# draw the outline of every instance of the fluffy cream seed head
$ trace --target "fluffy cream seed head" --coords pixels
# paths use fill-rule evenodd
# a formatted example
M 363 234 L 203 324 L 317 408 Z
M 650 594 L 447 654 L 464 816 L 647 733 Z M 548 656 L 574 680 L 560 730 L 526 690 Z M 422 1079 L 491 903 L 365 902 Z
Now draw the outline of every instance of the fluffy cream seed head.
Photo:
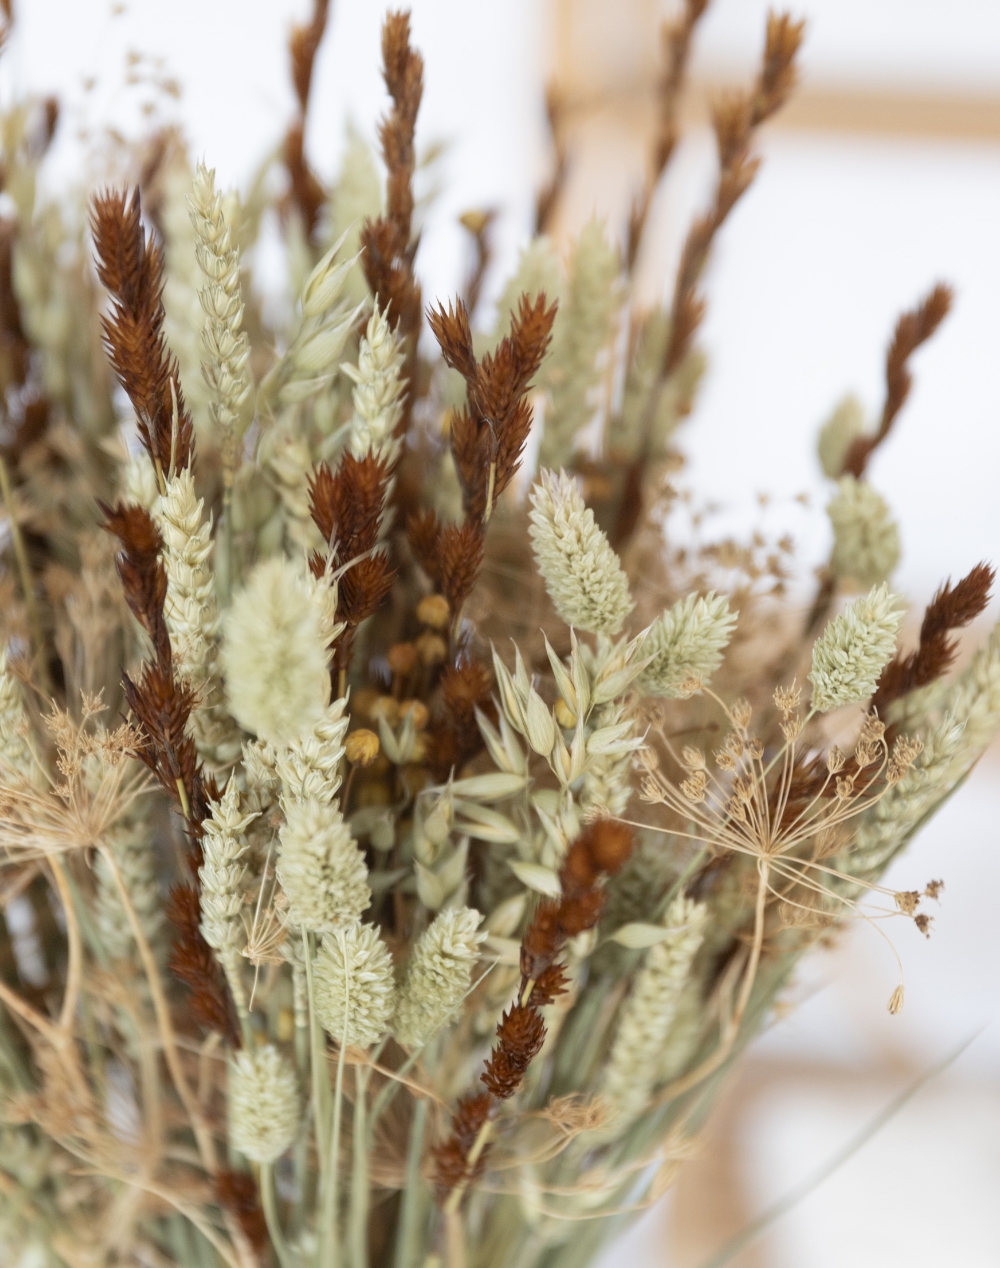
M 314 966 L 317 1013 L 325 1029 L 337 1041 L 366 1049 L 377 1042 L 386 1032 L 393 1009 L 395 992 L 392 961 L 387 948 L 373 926 L 354 921 L 345 923 L 324 938 Z
M 299 1097 L 294 1069 L 273 1045 L 268 1044 L 254 1051 L 244 1049 L 235 1054 L 229 1065 L 228 1102 L 231 1144 L 246 1157 L 258 1163 L 272 1163 L 291 1145 L 296 1135 L 299 1119 Z
M 874 692 L 882 670 L 894 653 L 903 610 L 901 600 L 883 584 L 872 589 L 867 596 L 857 600 L 830 622 L 814 645 L 809 681 L 812 685 L 812 706 L 822 712 L 864 700 Z
M 854 580 L 860 587 L 867 588 L 888 580 L 898 563 L 900 556 L 900 544 L 898 527 L 885 500 L 867 482 L 855 480 L 852 475 L 845 475 L 838 482 L 838 492 L 826 508 L 834 533 L 834 543 L 831 558 L 831 568 L 836 577 Z
M 685 698 L 696 690 L 695 683 L 705 684 L 722 663 L 722 654 L 732 635 L 737 619 L 729 610 L 728 597 L 711 592 L 706 596 L 690 595 L 676 603 L 652 624 L 640 649 L 640 657 L 654 657 L 637 681 L 640 689 L 651 695 L 673 698 Z
M 478 931 L 483 916 L 474 909 L 462 907 L 442 910 L 421 937 L 413 950 L 400 993 L 393 1022 L 394 1035 L 406 1047 L 419 1047 L 451 1020 L 468 990 L 473 967 L 479 956 L 479 948 L 487 933 Z
M 865 430 L 865 420 L 864 407 L 855 395 L 847 395 L 838 405 L 820 431 L 817 446 L 821 466 L 825 475 L 831 479 L 838 479 L 844 472 L 844 464 L 852 444 Z
M 314 799 L 300 801 L 292 799 L 285 806 L 285 821 L 279 830 L 280 852 L 275 872 L 289 902 L 288 921 L 292 926 L 319 933 L 334 931 L 341 922 L 357 920 L 370 904 L 371 897 L 365 860 L 338 808 L 330 803 Z
M 336 602 L 331 586 L 322 578 L 318 584 L 282 555 L 257 564 L 243 588 L 235 596 L 224 623 L 221 659 L 226 681 L 226 697 L 231 713 L 243 727 L 264 739 L 280 743 L 307 729 L 320 719 L 330 699 L 329 647 L 336 632 L 332 622 L 331 601 Z
M 539 483 L 532 487 L 531 535 L 536 563 L 559 615 L 568 624 L 584 630 L 611 635 L 619 632 L 633 606 L 625 573 L 615 552 L 584 502 L 577 483 L 564 472 L 542 471 Z

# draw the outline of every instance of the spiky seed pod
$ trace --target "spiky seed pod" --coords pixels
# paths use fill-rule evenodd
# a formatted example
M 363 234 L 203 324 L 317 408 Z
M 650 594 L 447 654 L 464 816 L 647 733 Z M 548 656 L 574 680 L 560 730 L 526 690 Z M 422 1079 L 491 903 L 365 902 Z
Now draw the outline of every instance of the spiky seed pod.
M 25 708 L 20 684 L 7 668 L 8 651 L 5 647 L 0 652 L 0 774 L 9 774 L 34 783 L 39 781 L 42 776 L 28 742 L 30 726 Z
M 837 406 L 820 431 L 817 444 L 818 455 L 823 472 L 829 479 L 839 479 L 844 473 L 847 457 L 854 443 L 865 431 L 865 414 L 863 405 L 855 395 L 847 395 Z
M 387 948 L 374 927 L 357 921 L 346 921 L 333 932 L 325 935 L 314 966 L 317 1013 L 325 1029 L 336 1041 L 367 1049 L 386 1034 L 394 1004 L 395 990 L 392 961 Z
M 812 706 L 822 712 L 864 700 L 874 692 L 881 672 L 893 655 L 903 610 L 901 600 L 883 585 L 872 588 L 867 596 L 857 600 L 830 622 L 814 646 L 809 680 L 812 685 Z
M 838 493 L 826 507 L 834 533 L 834 542 L 830 564 L 835 577 L 853 580 L 861 587 L 868 588 L 888 580 L 899 562 L 900 550 L 899 530 L 887 503 L 867 482 L 846 474 L 838 481 Z
M 229 1066 L 228 1102 L 231 1145 L 248 1159 L 260 1163 L 272 1163 L 287 1149 L 294 1139 L 299 1123 L 299 1094 L 294 1070 L 273 1045 L 267 1044 L 255 1051 L 244 1049 L 234 1055 Z
M 357 845 L 338 807 L 316 799 L 290 800 L 285 807 L 285 821 L 279 832 L 280 846 L 277 875 L 289 903 L 289 924 L 318 934 L 333 931 L 341 921 L 358 919 L 370 904 L 371 898 L 364 855 Z
M 406 388 L 399 375 L 405 359 L 385 314 L 380 312 L 377 302 L 359 346 L 358 365 L 344 364 L 343 371 L 356 385 L 352 394 L 355 413 L 351 424 L 348 444 L 356 457 L 363 458 L 370 450 L 391 460 L 400 446 L 393 439 L 393 432 L 402 414 L 402 397 Z
M 707 682 L 722 662 L 722 653 L 731 638 L 738 617 L 729 611 L 728 597 L 711 592 L 703 597 L 692 594 L 676 603 L 651 625 L 638 655 L 654 658 L 638 679 L 639 688 L 651 695 L 683 699 Z
M 244 728 L 273 743 L 285 741 L 318 722 L 329 702 L 331 690 L 327 651 L 337 631 L 332 621 L 336 595 L 324 579 L 317 583 L 285 557 L 276 557 L 258 564 L 235 597 L 224 623 L 221 659 L 226 681 L 226 697 L 231 712 Z
M 399 996 L 393 1021 L 393 1032 L 401 1044 L 411 1048 L 421 1046 L 452 1019 L 469 987 L 473 965 L 479 957 L 479 948 L 487 933 L 478 931 L 483 916 L 474 909 L 462 907 L 442 910 L 416 944 L 411 956 Z
M 633 606 L 627 579 L 617 556 L 583 500 L 577 483 L 564 472 L 541 471 L 541 480 L 532 489 L 531 535 L 536 563 L 559 615 L 566 623 L 591 632 L 612 635 L 619 632 Z
M 243 938 L 243 928 L 240 916 L 243 896 L 242 886 L 247 867 L 241 862 L 248 849 L 244 834 L 248 826 L 256 817 L 256 813 L 242 814 L 238 787 L 235 778 L 230 778 L 221 801 L 211 803 L 211 814 L 203 823 L 202 849 L 204 862 L 198 872 L 201 883 L 201 931 L 208 945 L 220 952 L 236 948 Z
M 199 164 L 189 201 L 190 214 L 197 238 L 196 257 L 206 280 L 199 296 L 205 318 L 202 330 L 203 359 L 202 371 L 211 395 L 210 412 L 222 439 L 224 470 L 230 477 L 235 463 L 235 436 L 241 408 L 252 388 L 247 366 L 250 350 L 248 337 L 241 329 L 243 306 L 241 294 L 239 253 L 223 211 L 221 195 L 214 189 L 215 172 Z
M 603 1077 L 603 1093 L 618 1112 L 618 1125 L 635 1117 L 648 1102 L 650 1092 L 656 1082 L 664 1047 L 668 1040 L 693 959 L 701 944 L 708 912 L 704 905 L 680 896 L 671 905 L 663 922 L 667 936 L 649 950 L 619 1014 L 614 1040 Z
M 279 746 L 274 752 L 274 770 L 281 782 L 281 795 L 284 803 L 312 799 L 329 803 L 333 801 L 341 784 L 340 769 L 345 752 L 345 736 L 350 719 L 346 712 L 346 699 L 333 701 L 313 724 L 283 746 Z

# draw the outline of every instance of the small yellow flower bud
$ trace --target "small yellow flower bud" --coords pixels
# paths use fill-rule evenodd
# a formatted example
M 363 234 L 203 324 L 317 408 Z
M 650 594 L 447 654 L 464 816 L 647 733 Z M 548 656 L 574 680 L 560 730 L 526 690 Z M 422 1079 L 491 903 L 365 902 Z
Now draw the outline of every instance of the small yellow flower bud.
M 428 667 L 442 663 L 447 655 L 447 643 L 440 635 L 425 631 L 415 642 L 422 661 Z
M 394 675 L 408 676 L 416 668 L 419 658 L 419 653 L 414 644 L 404 642 L 393 645 L 387 653 L 388 664 Z
M 346 757 L 351 764 L 363 767 L 370 765 L 378 754 L 380 745 L 378 736 L 374 732 L 362 728 L 353 732 L 346 737 L 344 744 Z
M 436 630 L 444 629 L 448 624 L 450 617 L 450 609 L 447 601 L 442 595 L 429 595 L 421 599 L 416 608 L 417 619 L 422 623 Z
M 412 715 L 414 728 L 419 732 L 426 728 L 429 717 L 428 709 L 422 701 L 414 699 L 401 701 L 399 712 L 399 717 L 401 721 Z

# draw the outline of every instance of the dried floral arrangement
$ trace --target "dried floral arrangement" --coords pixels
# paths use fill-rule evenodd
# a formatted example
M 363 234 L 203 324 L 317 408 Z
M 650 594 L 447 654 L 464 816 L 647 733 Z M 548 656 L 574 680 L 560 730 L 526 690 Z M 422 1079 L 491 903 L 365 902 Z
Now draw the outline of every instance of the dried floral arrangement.
M 757 80 L 714 110 L 719 172 L 711 207 L 690 227 L 669 303 L 644 312 L 630 299 L 651 197 L 678 139 L 678 101 L 702 0 L 664 28 L 659 122 L 647 180 L 618 248 L 612 227 L 590 222 L 563 261 L 545 234 L 569 161 L 552 97 L 557 172 L 538 200 L 538 227 L 489 322 L 480 313 L 492 213 L 466 215 L 477 261 L 464 295 L 426 306 L 416 270 L 415 134 L 424 76 L 405 13 L 386 16 L 381 47 L 390 106 L 378 129 L 382 163 L 353 135 L 332 189 L 309 168 L 303 142 L 313 63 L 329 15 L 322 0 L 290 41 L 299 115 L 246 197 L 223 193 L 169 131 L 130 155 L 130 178 L 84 202 L 37 203 L 35 178 L 59 116 L 55 102 L 24 102 L 4 115 L 0 236 L 1 477 L 5 514 L 0 702 L 0 1253 L 8 1264 L 185 1266 L 574 1268 L 671 1183 L 729 1069 L 808 950 L 853 913 L 927 921 L 924 893 L 882 889 L 882 871 L 967 774 L 1000 724 L 1000 631 L 954 676 L 954 633 L 985 610 L 994 573 L 984 564 L 934 595 L 912 652 L 896 649 L 904 605 L 887 585 L 899 556 L 899 530 L 865 470 L 911 390 L 910 356 L 946 316 L 951 294 L 941 285 L 899 321 L 887 355 L 885 407 L 875 424 L 848 398 L 818 436 L 835 544 L 805 618 L 786 599 L 790 543 L 677 542 L 665 528 L 684 486 L 678 440 L 701 376 L 702 273 L 715 237 L 758 172 L 755 134 L 792 91 L 802 24 L 772 15 Z M 268 217 L 281 228 L 296 307 L 286 326 L 269 320 L 245 264 Z M 534 472 L 523 463 L 531 429 L 540 433 Z

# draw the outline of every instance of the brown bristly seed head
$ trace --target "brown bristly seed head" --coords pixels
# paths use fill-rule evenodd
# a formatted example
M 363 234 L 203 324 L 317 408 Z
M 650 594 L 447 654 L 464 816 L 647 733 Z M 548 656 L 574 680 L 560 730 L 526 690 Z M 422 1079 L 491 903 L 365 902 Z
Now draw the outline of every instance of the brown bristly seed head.
M 97 256 L 98 277 L 113 297 L 112 314 L 102 317 L 102 329 L 108 357 L 118 379 L 134 407 L 139 437 L 163 479 L 171 469 L 186 470 L 193 458 L 193 425 L 184 403 L 176 360 L 169 353 L 163 333 L 164 311 L 162 299 L 164 280 L 162 251 L 147 240 L 142 223 L 138 189 L 130 199 L 124 192 L 108 191 L 93 198 L 91 224 Z
M 906 656 L 897 656 L 883 669 L 871 708 L 883 716 L 891 703 L 915 688 L 927 685 L 946 672 L 954 662 L 958 642 L 948 637 L 950 631 L 967 625 L 987 607 L 996 571 L 984 562 L 977 565 L 953 587 L 949 580 L 938 589 L 927 608 L 922 622 L 918 649 Z

